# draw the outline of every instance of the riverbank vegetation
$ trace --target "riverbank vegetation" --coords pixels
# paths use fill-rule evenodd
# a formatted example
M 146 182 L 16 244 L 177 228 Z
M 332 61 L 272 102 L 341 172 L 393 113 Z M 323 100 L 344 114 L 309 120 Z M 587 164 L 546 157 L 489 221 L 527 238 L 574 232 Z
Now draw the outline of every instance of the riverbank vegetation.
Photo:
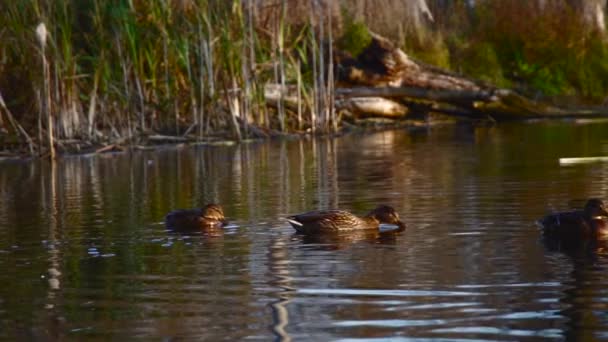
M 237 140 L 291 132 L 329 133 L 339 130 L 342 117 L 335 109 L 335 88 L 339 80 L 340 65 L 334 65 L 337 49 L 356 55 L 370 42 L 370 31 L 386 36 L 409 55 L 430 64 L 538 98 L 575 99 L 577 103 L 602 104 L 608 91 L 608 48 L 603 17 L 605 0 L 543 1 L 489 0 L 485 1 L 397 0 L 324 1 L 320 0 L 214 0 L 86 1 L 65 0 L 49 1 L 23 0 L 1 2 L 0 8 L 0 146 L 35 154 L 52 153 L 51 146 L 69 150 L 109 144 L 122 145 L 181 139 L 208 140 L 221 133 Z M 287 106 L 282 90 L 277 100 L 270 104 L 264 93 L 268 84 L 293 90 L 296 106 Z

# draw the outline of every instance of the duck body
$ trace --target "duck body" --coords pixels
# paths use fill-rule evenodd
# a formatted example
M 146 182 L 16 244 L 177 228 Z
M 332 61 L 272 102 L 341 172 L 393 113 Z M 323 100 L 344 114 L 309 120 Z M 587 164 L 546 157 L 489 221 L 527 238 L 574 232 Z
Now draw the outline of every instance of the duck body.
M 589 239 L 596 239 L 604 237 L 608 237 L 608 213 L 602 201 L 598 199 L 591 199 L 587 201 L 584 210 L 576 210 L 551 214 L 544 217 L 537 222 L 542 227 L 543 233 L 547 238 L 557 239 L 565 241 L 571 241 Z
M 209 204 L 203 208 L 187 209 L 181 209 L 175 210 L 167 214 L 165 218 L 165 223 L 168 228 L 174 230 L 189 230 L 206 229 L 221 228 L 227 224 L 222 208 L 216 204 Z
M 346 232 L 356 230 L 371 230 L 379 228 L 380 223 L 397 224 L 401 229 L 406 226 L 400 221 L 398 216 L 394 209 L 388 206 L 379 206 L 364 217 L 359 217 L 347 211 L 341 210 L 326 210 L 312 211 L 287 217 L 287 220 L 298 233 L 307 234 Z

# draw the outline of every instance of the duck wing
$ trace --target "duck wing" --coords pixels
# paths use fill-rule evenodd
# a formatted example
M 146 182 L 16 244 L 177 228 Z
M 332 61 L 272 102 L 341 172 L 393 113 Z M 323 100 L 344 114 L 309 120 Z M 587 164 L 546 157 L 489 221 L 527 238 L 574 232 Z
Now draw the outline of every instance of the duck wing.
M 171 212 L 166 215 L 165 219 L 165 223 L 168 229 L 191 229 L 199 226 L 202 213 L 202 209 L 179 209 Z
M 539 223 L 546 235 L 553 236 L 563 236 L 574 235 L 582 233 L 588 229 L 588 225 L 581 210 L 577 210 L 575 211 L 561 212 L 548 215 L 541 219 Z
M 287 217 L 288 222 L 292 225 L 293 228 L 302 233 L 309 233 L 333 231 L 352 229 L 360 223 L 360 219 L 348 212 L 340 210 L 322 210 L 318 211 L 313 211 Z
M 347 216 L 351 216 L 353 215 L 345 211 L 339 210 L 320 210 L 316 211 L 312 211 L 304 213 L 291 216 L 289 218 L 303 223 L 308 222 L 312 222 L 325 219 L 336 219 L 340 217 Z

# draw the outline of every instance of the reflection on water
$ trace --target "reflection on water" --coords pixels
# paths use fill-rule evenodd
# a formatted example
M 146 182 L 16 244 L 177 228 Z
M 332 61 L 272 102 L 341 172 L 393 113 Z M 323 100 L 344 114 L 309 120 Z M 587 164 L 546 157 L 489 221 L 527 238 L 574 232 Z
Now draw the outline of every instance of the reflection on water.
M 0 163 L 0 268 L 6 271 L 0 275 L 0 339 L 152 339 L 403 340 L 478 340 L 599 339 L 608 338 L 606 248 L 602 243 L 569 248 L 543 243 L 533 222 L 548 211 L 566 209 L 570 200 L 608 196 L 608 163 L 559 166 L 558 158 L 608 155 L 607 123 L 581 125 L 567 122 L 505 125 L 490 128 L 448 127 L 412 132 L 393 131 L 341 137 L 252 143 L 232 146 L 204 146 L 112 155 L 67 157 L 53 164 L 44 161 Z M 392 205 L 407 224 L 405 231 L 364 232 L 310 237 L 296 234 L 283 217 L 314 209 L 343 208 L 362 215 L 379 204 Z M 172 209 L 198 207 L 210 202 L 222 203 L 231 225 L 219 232 L 176 233 L 165 230 L 162 217 Z

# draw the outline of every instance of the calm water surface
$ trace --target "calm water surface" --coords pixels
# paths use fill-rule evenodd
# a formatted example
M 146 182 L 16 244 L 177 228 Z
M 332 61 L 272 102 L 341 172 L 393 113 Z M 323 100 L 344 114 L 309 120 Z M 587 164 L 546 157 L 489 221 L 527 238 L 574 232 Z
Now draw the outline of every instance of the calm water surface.
M 570 200 L 608 196 L 608 163 L 559 166 L 557 158 L 608 155 L 608 123 L 565 123 L 505 124 L 491 128 L 445 127 L 415 132 L 393 131 L 328 139 L 265 142 L 230 146 L 204 146 L 115 155 L 66 157 L 53 166 L 43 162 L 3 162 L 0 166 L 0 326 L 1 340 L 108 339 L 265 340 L 427 341 L 608 339 L 608 257 L 602 245 L 567 252 L 543 243 L 533 222 L 548 211 L 570 208 Z M 313 209 L 338 207 L 363 214 L 378 204 L 392 204 L 408 224 L 406 232 L 307 238 L 296 234 L 282 218 L 287 215 Z M 213 201 L 223 204 L 232 224 L 221 233 L 181 235 L 166 231 L 161 220 L 171 209 L 195 207 Z

